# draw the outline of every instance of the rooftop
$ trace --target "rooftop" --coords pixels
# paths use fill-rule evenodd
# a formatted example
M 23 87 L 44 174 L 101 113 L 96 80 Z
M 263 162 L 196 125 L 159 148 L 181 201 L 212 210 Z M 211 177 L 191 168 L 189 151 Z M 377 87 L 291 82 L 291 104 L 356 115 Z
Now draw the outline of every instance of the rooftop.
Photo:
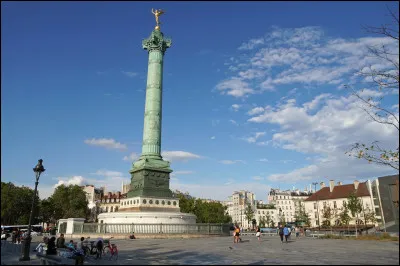
M 304 201 L 311 201 L 322 200 L 335 199 L 346 198 L 353 192 L 355 192 L 356 196 L 359 197 L 370 196 L 367 186 L 367 182 L 362 182 L 364 183 L 359 183 L 358 187 L 356 190 L 354 184 L 340 185 L 335 185 L 333 188 L 332 192 L 330 192 L 330 187 L 328 186 L 323 188 L 319 190 Z

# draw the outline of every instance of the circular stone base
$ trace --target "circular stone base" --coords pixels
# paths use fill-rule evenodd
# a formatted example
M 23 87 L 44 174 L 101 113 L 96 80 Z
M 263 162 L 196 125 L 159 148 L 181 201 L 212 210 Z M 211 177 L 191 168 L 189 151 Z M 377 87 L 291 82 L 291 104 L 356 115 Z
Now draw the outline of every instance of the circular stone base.
M 196 216 L 193 214 L 177 212 L 112 212 L 110 213 L 102 213 L 98 215 L 98 219 L 99 223 L 110 224 L 138 224 L 136 225 L 144 224 L 148 225 L 157 224 L 176 224 L 174 225 L 182 224 L 180 225 L 196 224 Z

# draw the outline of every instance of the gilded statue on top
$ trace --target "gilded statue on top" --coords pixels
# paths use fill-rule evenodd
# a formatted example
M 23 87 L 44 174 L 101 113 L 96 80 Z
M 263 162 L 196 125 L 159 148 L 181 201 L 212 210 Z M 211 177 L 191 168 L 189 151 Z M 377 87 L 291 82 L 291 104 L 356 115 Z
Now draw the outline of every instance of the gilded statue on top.
M 162 23 L 159 22 L 159 16 L 160 16 L 166 12 L 160 9 L 158 10 L 156 9 L 155 11 L 152 7 L 152 13 L 154 14 L 156 21 L 156 27 L 154 28 L 159 29 L 160 29 L 160 26 L 158 26 Z

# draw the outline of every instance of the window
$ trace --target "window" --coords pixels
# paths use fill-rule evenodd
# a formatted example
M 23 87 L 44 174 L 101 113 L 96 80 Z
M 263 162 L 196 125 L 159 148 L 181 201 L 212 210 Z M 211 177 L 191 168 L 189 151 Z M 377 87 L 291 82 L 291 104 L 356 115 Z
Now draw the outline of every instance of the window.
M 290 211 L 292 208 L 291 207 L 293 206 L 290 206 Z
M 317 203 L 314 203 L 314 209 L 317 209 Z
M 315 218 L 318 218 L 317 213 L 316 211 L 315 214 Z
M 337 207 L 336 201 L 334 201 L 333 203 L 334 205 L 335 210 Z
M 258 211 L 258 214 L 260 214 L 260 211 Z
M 262 211 L 262 214 L 264 214 L 264 211 Z

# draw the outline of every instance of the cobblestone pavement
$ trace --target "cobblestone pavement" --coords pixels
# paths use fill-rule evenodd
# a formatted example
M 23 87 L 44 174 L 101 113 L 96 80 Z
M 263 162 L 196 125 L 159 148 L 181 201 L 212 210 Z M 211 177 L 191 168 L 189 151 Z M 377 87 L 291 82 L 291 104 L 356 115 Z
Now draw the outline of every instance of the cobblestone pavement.
M 399 243 L 394 241 L 389 242 L 377 241 L 344 240 L 300 238 L 282 244 L 278 237 L 263 237 L 259 243 L 254 236 L 243 236 L 243 243 L 233 244 L 233 237 L 222 237 L 191 239 L 151 239 L 119 240 L 111 241 L 118 246 L 119 256 L 117 261 L 99 260 L 89 260 L 84 264 L 110 265 L 148 265 L 181 264 L 185 265 L 192 264 L 222 264 L 226 265 L 239 264 L 259 265 L 268 264 L 351 264 L 374 264 L 399 265 Z M 31 264 L 36 264 L 34 259 Z

